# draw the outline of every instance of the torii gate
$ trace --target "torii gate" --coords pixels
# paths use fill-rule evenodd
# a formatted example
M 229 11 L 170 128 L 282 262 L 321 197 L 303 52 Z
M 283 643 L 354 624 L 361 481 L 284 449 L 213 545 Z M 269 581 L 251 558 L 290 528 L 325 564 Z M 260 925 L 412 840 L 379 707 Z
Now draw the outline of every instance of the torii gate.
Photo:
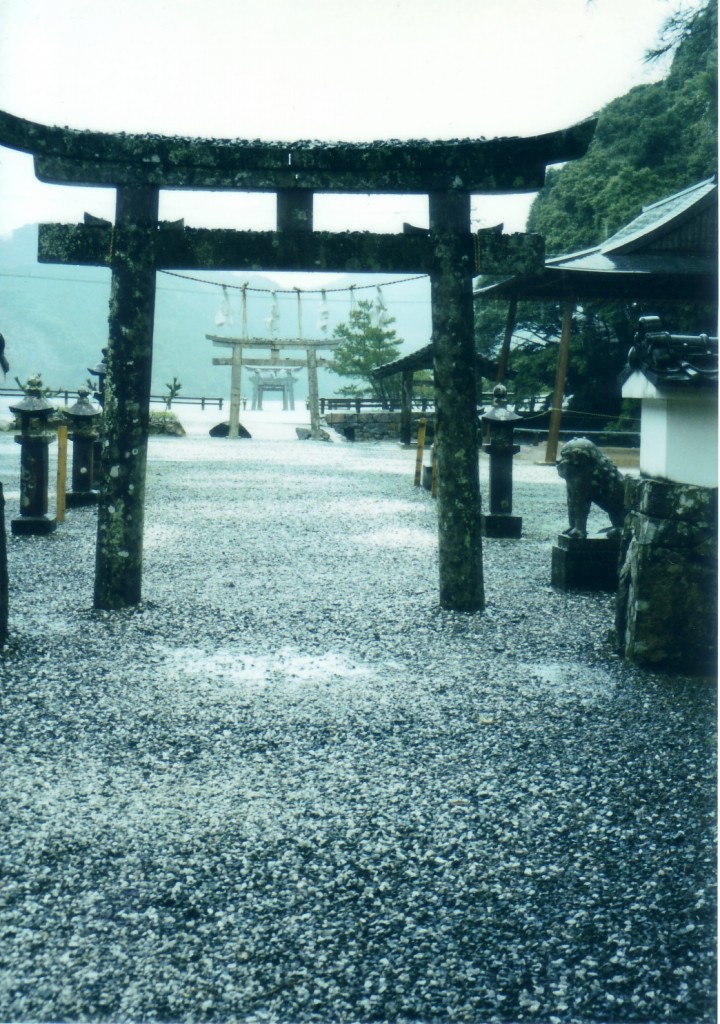
M 291 340 L 252 338 L 236 338 L 207 334 L 206 338 L 216 345 L 232 347 L 232 357 L 215 357 L 212 365 L 231 365 L 231 392 L 229 422 L 229 438 L 238 437 L 240 389 L 241 390 L 241 366 L 300 369 L 308 368 L 308 400 L 311 423 L 311 437 L 317 440 L 320 436 L 320 417 L 317 368 L 322 367 L 332 367 L 333 361 L 317 356 L 318 349 L 335 348 L 340 344 L 339 340 L 329 339 L 297 339 Z M 244 348 L 257 349 L 270 349 L 270 358 L 243 358 Z M 305 359 L 280 357 L 280 349 L 303 349 L 307 355 Z
M 96 608 L 115 609 L 137 604 L 141 599 L 144 505 L 156 270 L 266 270 L 429 274 L 431 282 L 438 476 L 439 603 L 445 608 L 476 612 L 484 607 L 475 383 L 472 278 L 476 273 L 526 273 L 541 268 L 544 248 L 540 236 L 472 234 L 470 215 L 472 194 L 532 192 L 543 186 L 546 166 L 584 155 L 597 123 L 593 119 L 560 131 L 534 137 L 484 140 L 345 143 L 212 140 L 86 131 L 40 125 L 0 111 L 0 145 L 33 154 L 37 178 L 48 183 L 113 187 L 117 189 L 115 226 L 91 218 L 82 225 L 40 225 L 38 258 L 41 262 L 107 266 L 112 269 L 106 389 L 103 482 L 99 504 L 94 600 Z M 395 234 L 314 232 L 312 226 L 314 192 L 428 194 L 430 230 Z M 157 221 L 160 188 L 276 192 L 278 230 L 267 232 L 197 229 Z

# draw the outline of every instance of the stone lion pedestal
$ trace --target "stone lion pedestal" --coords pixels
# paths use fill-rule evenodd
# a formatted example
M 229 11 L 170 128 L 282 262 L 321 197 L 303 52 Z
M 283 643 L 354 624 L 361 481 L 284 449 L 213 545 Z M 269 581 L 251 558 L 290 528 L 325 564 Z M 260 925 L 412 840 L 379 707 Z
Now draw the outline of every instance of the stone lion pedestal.
M 581 538 L 560 534 L 552 549 L 551 572 L 551 584 L 559 589 L 568 590 L 597 591 L 616 591 L 618 583 L 618 564 L 620 549 L 620 539 L 618 535 L 603 535 Z
M 592 442 L 585 438 L 575 438 L 562 447 L 557 470 L 566 483 L 569 526 L 558 538 L 552 550 L 551 581 L 553 586 L 566 590 L 601 591 L 616 591 L 618 583 L 618 564 L 620 549 L 620 535 L 624 517 L 625 478 L 610 459 Z M 587 521 L 593 503 L 608 513 L 612 527 L 597 536 L 587 537 Z

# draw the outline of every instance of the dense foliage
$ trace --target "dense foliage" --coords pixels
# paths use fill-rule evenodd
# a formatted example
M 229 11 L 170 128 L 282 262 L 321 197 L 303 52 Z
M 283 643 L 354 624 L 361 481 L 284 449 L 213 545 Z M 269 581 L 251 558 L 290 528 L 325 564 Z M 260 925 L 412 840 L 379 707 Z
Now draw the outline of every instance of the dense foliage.
M 333 332 L 333 339 L 339 339 L 340 343 L 333 353 L 334 373 L 362 382 L 350 384 L 340 389 L 340 393 L 359 396 L 370 395 L 381 400 L 397 397 L 394 393 L 400 386 L 396 377 L 385 381 L 376 381 L 371 371 L 378 366 L 396 359 L 400 353 L 395 330 L 390 327 L 395 320 L 368 300 L 361 300 L 350 312 L 348 320 L 337 325 Z M 393 389 L 393 394 L 388 394 L 388 388 Z
M 531 208 L 527 228 L 545 236 L 547 253 L 568 253 L 597 245 L 639 214 L 643 207 L 717 173 L 717 0 L 709 0 L 700 10 L 670 19 L 652 57 L 674 47 L 674 55 L 668 75 L 662 81 L 637 87 L 600 111 L 596 134 L 585 157 L 548 172 L 546 184 Z M 565 396 L 573 395 L 572 408 L 597 415 L 617 416 L 621 405 L 617 381 L 640 316 L 646 312 L 664 316 L 674 330 L 715 331 L 716 311 L 710 308 L 668 306 L 656 301 L 651 310 L 627 303 L 594 302 L 585 304 L 575 315 Z M 513 388 L 519 398 L 552 390 L 562 311 L 557 303 L 520 303 L 511 361 L 514 372 Z M 480 303 L 475 315 L 478 347 L 487 353 L 496 350 L 502 335 L 504 310 L 499 303 Z
M 601 110 L 595 135 L 585 157 L 548 172 L 546 184 L 529 211 L 528 230 L 543 234 L 549 254 L 571 252 L 598 244 L 638 214 L 644 206 L 717 173 L 717 0 L 710 0 L 705 7 L 687 18 L 668 76 L 660 82 L 639 86 Z

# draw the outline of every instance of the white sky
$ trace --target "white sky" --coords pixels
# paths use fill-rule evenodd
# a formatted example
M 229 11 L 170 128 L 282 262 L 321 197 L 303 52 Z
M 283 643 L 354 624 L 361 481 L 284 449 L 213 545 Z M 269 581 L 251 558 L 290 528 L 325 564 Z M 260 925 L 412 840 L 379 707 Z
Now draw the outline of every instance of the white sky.
M 643 65 L 643 52 L 656 41 L 661 24 L 678 6 L 698 6 L 698 0 L 470 0 L 0 0 L 0 109 L 35 121 L 88 129 L 231 138 L 361 140 L 389 138 L 447 138 L 531 135 L 566 127 L 587 117 L 635 85 L 657 77 L 661 69 Z M 35 181 L 31 158 L 0 147 L 0 236 L 28 222 L 80 220 L 84 211 L 113 218 L 114 191 L 43 185 Z M 160 216 L 198 225 L 273 229 L 275 197 L 205 194 L 201 201 L 187 193 L 164 193 Z M 384 197 L 368 201 L 316 198 L 316 229 L 400 230 L 402 222 L 428 223 L 424 198 Z M 505 220 L 506 230 L 522 230 L 530 200 L 475 199 L 475 226 Z

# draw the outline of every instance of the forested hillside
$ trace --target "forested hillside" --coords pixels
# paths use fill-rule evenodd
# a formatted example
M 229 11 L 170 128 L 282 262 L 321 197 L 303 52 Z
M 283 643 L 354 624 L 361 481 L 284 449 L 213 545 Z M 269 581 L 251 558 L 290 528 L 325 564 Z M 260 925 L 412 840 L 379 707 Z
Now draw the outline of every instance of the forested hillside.
M 585 157 L 548 173 L 546 183 L 531 208 L 527 229 L 544 235 L 548 254 L 568 253 L 598 244 L 638 214 L 642 207 L 717 173 L 717 0 L 710 0 L 705 7 L 674 29 L 681 34 L 668 76 L 660 82 L 639 86 L 612 102 L 600 112 L 596 134 Z
M 717 173 L 717 0 L 710 0 L 698 12 L 669 21 L 666 40 L 655 49 L 673 48 L 671 68 L 665 79 L 635 88 L 600 111 L 595 136 L 585 157 L 548 172 L 546 184 L 531 208 L 527 229 L 544 235 L 547 255 L 573 252 L 597 245 L 637 216 L 644 207 Z M 717 311 L 708 304 L 663 304 L 660 297 L 647 309 L 630 302 L 585 301 L 574 320 L 565 394 L 572 397 L 571 408 L 595 418 L 617 416 L 621 406 L 618 378 L 642 313 L 664 316 L 669 330 L 715 332 Z M 559 303 L 520 303 L 510 363 L 515 375 L 512 386 L 518 397 L 548 392 L 553 388 L 562 313 Z M 476 307 L 476 337 L 479 350 L 492 353 L 501 341 L 507 304 L 486 301 Z

